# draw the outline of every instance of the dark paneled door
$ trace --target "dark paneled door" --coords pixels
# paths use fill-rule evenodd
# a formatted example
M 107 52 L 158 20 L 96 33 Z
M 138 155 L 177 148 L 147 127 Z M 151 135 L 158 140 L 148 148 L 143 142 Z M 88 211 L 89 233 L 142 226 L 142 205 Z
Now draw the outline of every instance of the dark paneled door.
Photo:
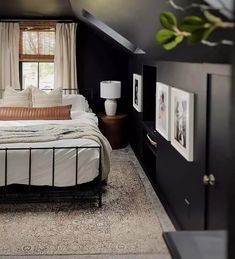
M 208 102 L 208 124 L 207 163 L 207 170 L 208 176 L 210 175 L 215 178 L 215 185 L 210 184 L 208 185 L 207 200 L 207 229 L 225 229 L 227 224 L 226 216 L 227 206 L 227 200 L 226 192 L 227 190 L 226 185 L 228 174 L 228 169 L 226 168 L 226 164 L 229 146 L 229 122 L 230 102 L 231 80 L 231 76 L 221 75 L 209 75 Z

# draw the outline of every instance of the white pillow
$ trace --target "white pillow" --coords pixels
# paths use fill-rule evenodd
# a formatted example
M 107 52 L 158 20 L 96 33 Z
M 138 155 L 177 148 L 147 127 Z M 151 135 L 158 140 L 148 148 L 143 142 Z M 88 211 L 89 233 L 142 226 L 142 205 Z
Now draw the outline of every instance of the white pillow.
M 42 90 L 35 87 L 31 87 L 32 95 L 32 106 L 35 107 L 48 107 L 61 106 L 62 104 L 62 89 L 58 89 L 48 92 L 48 93 Z
M 30 107 L 31 105 L 31 91 L 30 89 L 26 89 L 22 91 L 17 91 L 12 88 L 14 87 L 8 86 L 7 86 L 4 91 L 2 101 L 1 106 L 10 107 Z
M 83 95 L 77 94 L 70 94 L 66 95 L 63 95 L 63 102 L 62 100 L 63 105 L 72 105 L 72 111 L 80 111 L 89 112 L 90 110 L 89 105 L 86 99 Z

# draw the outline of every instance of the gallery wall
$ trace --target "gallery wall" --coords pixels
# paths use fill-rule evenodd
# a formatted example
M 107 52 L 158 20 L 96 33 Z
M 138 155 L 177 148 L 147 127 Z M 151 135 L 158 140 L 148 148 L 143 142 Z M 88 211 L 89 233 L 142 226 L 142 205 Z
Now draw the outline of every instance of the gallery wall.
M 84 88 L 93 88 L 95 94 L 94 107 L 94 111 L 99 112 L 103 110 L 103 101 L 99 96 L 99 83 L 101 80 L 114 79 L 122 81 L 122 97 L 119 101 L 119 111 L 128 111 L 129 131 L 129 140 L 136 154 L 141 161 L 143 153 L 142 143 L 143 133 L 143 113 L 139 113 L 132 108 L 132 73 L 143 74 L 143 65 L 148 65 L 156 67 L 157 71 L 157 79 L 178 88 L 195 93 L 195 147 L 195 162 L 189 163 L 171 146 L 170 142 L 165 141 L 160 135 L 158 137 L 160 146 L 158 158 L 157 169 L 159 172 L 159 183 L 163 193 L 164 201 L 170 207 L 170 212 L 180 228 L 185 229 L 204 229 L 206 224 L 205 219 L 205 189 L 202 183 L 202 178 L 205 172 L 206 134 L 207 82 L 206 65 L 201 64 L 205 62 L 222 63 L 226 64 L 230 62 L 230 51 L 229 47 L 220 47 L 210 48 L 206 46 L 190 46 L 182 45 L 170 52 L 162 51 L 156 53 L 157 48 L 150 48 L 147 55 L 136 55 L 127 53 L 101 33 L 85 24 L 81 23 L 78 33 L 78 75 L 79 87 Z M 145 41 L 150 40 L 145 37 L 141 37 L 143 45 Z M 221 32 L 215 36 L 219 38 L 224 37 Z M 145 30 L 147 26 L 142 26 L 139 33 Z M 190 201 L 190 207 L 186 204 L 185 200 Z M 156 58 L 159 60 L 170 62 L 156 62 Z M 124 35 L 129 39 L 129 34 Z M 116 31 L 120 31 L 118 26 Z
M 154 63 L 145 58 L 134 58 L 130 60 L 129 67 L 129 77 L 131 78 L 133 73 L 143 73 L 143 64 L 155 66 L 157 70 L 157 80 L 169 85 L 195 94 L 194 147 L 194 162 L 189 162 L 167 141 L 157 132 L 157 140 L 158 144 L 157 153 L 156 172 L 158 179 L 158 190 L 162 193 L 163 201 L 170 209 L 169 213 L 176 222 L 176 226 L 181 229 L 204 229 L 206 226 L 205 209 L 205 188 L 202 182 L 202 178 L 206 171 L 206 160 L 207 124 L 207 103 L 208 79 L 207 74 L 214 70 L 223 73 L 224 67 L 229 68 L 225 65 L 216 65 L 197 63 L 171 62 L 160 62 Z M 140 160 L 142 159 L 143 145 L 143 113 L 139 113 L 132 107 L 129 114 L 131 123 L 130 132 L 130 142 Z
M 207 121 L 209 120 L 208 107 L 208 73 L 223 74 L 227 66 L 219 65 L 178 63 L 172 62 L 161 62 L 157 64 L 158 70 L 158 81 L 166 83 L 172 86 L 189 92 L 194 93 L 195 102 L 194 107 L 194 162 L 188 162 L 171 146 L 169 142 L 164 144 L 164 149 L 159 149 L 159 161 L 157 165 L 157 170 L 162 178 L 159 182 L 163 189 L 167 190 L 166 197 L 170 201 L 171 207 L 177 215 L 181 224 L 184 229 L 195 229 L 208 226 L 207 218 L 205 218 L 207 197 L 206 190 L 202 180 L 204 174 L 208 172 L 208 159 L 207 140 L 209 136 L 207 134 Z M 225 223 L 219 222 L 216 227 L 224 227 Z M 159 134 L 159 141 L 166 142 Z M 219 106 L 221 110 L 224 104 L 213 104 Z M 215 95 L 220 96 L 219 90 Z
M 205 194 L 205 190 L 202 181 L 203 176 L 205 172 L 206 138 L 206 125 L 207 93 L 207 85 L 206 66 L 199 64 L 168 62 L 161 62 L 157 64 L 158 70 L 158 81 L 163 82 L 169 85 L 195 94 L 194 117 L 194 162 L 189 162 L 179 154 L 175 148 L 171 146 L 170 142 L 166 142 L 164 138 L 159 135 L 159 142 L 162 142 L 163 149 L 159 149 L 159 161 L 157 165 L 157 170 L 162 179 L 159 182 L 167 200 L 170 204 L 172 209 L 177 216 L 181 226 L 185 229 L 203 229 L 205 224 L 204 220 Z M 186 203 L 186 199 L 190 204 L 190 209 Z

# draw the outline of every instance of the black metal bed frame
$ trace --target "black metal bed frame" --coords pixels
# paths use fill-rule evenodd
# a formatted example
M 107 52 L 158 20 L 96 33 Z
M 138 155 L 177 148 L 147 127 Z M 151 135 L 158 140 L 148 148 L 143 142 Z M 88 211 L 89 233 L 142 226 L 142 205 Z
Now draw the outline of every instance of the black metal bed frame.
M 54 201 L 59 201 L 85 199 L 90 199 L 97 195 L 98 197 L 98 204 L 100 208 L 102 205 L 102 184 L 101 161 L 101 147 L 97 145 L 97 146 L 56 147 L 40 147 L 18 148 L 0 148 L 0 151 L 4 151 L 5 162 L 4 181 L 4 185 L 0 189 L 0 203 L 6 203 L 31 202 Z M 99 161 L 98 176 L 94 182 L 93 191 L 87 192 L 87 186 L 78 184 L 78 167 L 79 159 L 78 151 L 83 148 L 90 149 L 99 149 Z M 75 160 L 75 168 L 74 177 L 75 181 L 73 187 L 55 187 L 55 179 L 56 173 L 55 166 L 56 150 L 60 150 L 62 149 L 74 149 L 76 157 Z M 52 182 L 51 186 L 47 186 L 43 187 L 39 186 L 32 186 L 32 150 L 52 150 L 52 173 L 51 171 L 52 178 Z M 8 158 L 10 151 L 28 151 L 28 185 L 8 185 L 8 163 L 10 162 Z M 19 193 L 18 188 L 20 191 Z
M 4 151 L 5 171 L 3 172 L 4 176 L 4 186 L 0 187 L 0 203 L 14 203 L 37 202 L 49 202 L 70 201 L 74 201 L 84 199 L 91 199 L 97 197 L 98 201 L 98 206 L 101 207 L 102 205 L 102 183 L 101 160 L 101 146 L 97 145 L 98 146 L 85 146 L 63 147 L 40 147 L 18 148 L 14 148 L 10 147 L 0 148 L 0 151 Z M 56 150 L 60 149 L 74 149 L 76 155 L 75 162 L 75 168 L 74 177 L 75 179 L 74 186 L 64 187 L 59 187 L 55 186 L 55 178 L 56 174 L 55 165 Z M 52 182 L 51 186 L 38 186 L 32 185 L 32 150 L 51 150 L 52 154 Z M 90 149 L 99 149 L 99 160 L 98 175 L 96 179 L 89 183 L 83 184 L 78 184 L 78 170 L 79 158 L 78 151 L 83 148 Z M 10 162 L 8 158 L 10 151 L 28 151 L 28 185 L 14 184 L 8 185 L 8 163 Z M 93 97 L 93 93 L 92 89 L 84 89 L 91 92 L 89 96 L 84 95 L 88 100 L 92 101 Z M 63 89 L 65 93 L 68 91 L 75 92 L 77 93 L 79 89 Z M 79 91 L 82 95 L 81 89 Z M 45 89 L 48 90 L 53 90 L 51 89 Z

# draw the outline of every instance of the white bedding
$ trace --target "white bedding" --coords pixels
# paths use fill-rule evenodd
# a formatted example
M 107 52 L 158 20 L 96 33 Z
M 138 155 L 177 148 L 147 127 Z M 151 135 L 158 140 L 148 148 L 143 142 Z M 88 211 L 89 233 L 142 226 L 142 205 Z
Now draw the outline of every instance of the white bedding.
M 75 149 L 63 149 L 55 151 L 55 186 L 71 186 L 75 185 L 76 160 Z M 31 185 L 45 185 L 52 186 L 52 150 L 32 150 L 32 176 Z M 7 184 L 28 184 L 29 164 L 29 151 L 17 151 L 8 151 L 8 175 Z M 99 158 L 99 149 L 97 148 L 93 149 L 83 148 L 78 151 L 79 160 L 78 158 L 78 179 L 77 184 L 80 184 L 92 181 L 94 179 L 98 176 Z M 0 127 L 11 127 L 46 124 L 65 124 L 84 123 L 97 125 L 97 117 L 92 113 L 91 113 L 77 111 L 72 113 L 72 120 L 59 121 L 57 120 L 48 122 L 43 120 L 33 121 L 0 121 Z M 98 144 L 94 141 L 86 139 L 65 139 L 63 140 L 59 140 L 47 142 L 35 143 L 22 143 L 4 144 L 0 145 L 0 148 L 10 147 L 14 148 L 21 147 L 61 147 L 90 146 L 98 146 Z M 4 151 L 0 151 L 0 186 L 3 186 L 5 182 L 5 160 Z

